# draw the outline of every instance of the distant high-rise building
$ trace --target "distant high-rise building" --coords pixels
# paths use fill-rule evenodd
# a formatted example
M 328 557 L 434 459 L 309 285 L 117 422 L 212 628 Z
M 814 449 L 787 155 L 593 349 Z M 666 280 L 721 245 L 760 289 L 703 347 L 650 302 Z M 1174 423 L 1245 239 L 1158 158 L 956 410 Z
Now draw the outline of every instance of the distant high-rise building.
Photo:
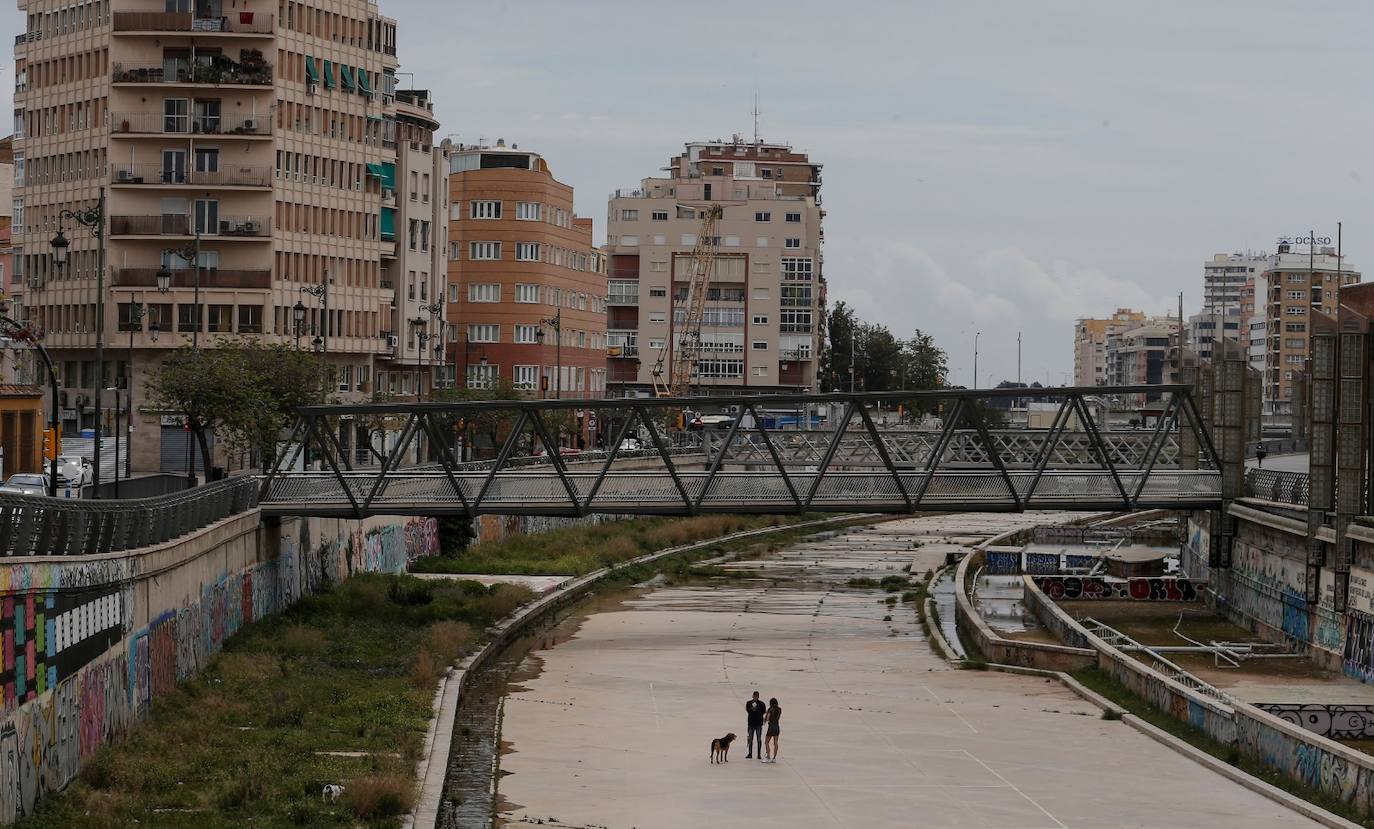
M 1215 346 L 1218 339 L 1227 339 L 1238 342 L 1245 340 L 1248 344 L 1248 336 L 1244 331 L 1248 326 L 1248 320 L 1241 317 L 1239 306 L 1231 306 L 1224 310 L 1206 311 L 1190 316 L 1187 320 L 1187 333 L 1188 346 L 1201 360 L 1211 360 L 1216 350 Z
M 821 165 L 784 144 L 736 139 L 729 141 L 690 142 L 666 166 L 666 175 L 644 178 L 639 188 L 611 193 L 608 208 L 608 331 L 611 391 L 625 395 L 652 394 L 654 366 L 663 357 L 662 381 L 668 381 L 681 328 L 703 211 L 714 203 L 724 208 L 711 241 L 717 251 L 709 280 L 694 387 L 703 390 L 797 391 L 842 384 L 845 378 L 817 378 L 816 365 L 822 342 L 825 283 L 822 271 Z
M 1268 267 L 1272 257 L 1262 254 L 1237 252 L 1229 254 L 1221 253 L 1215 254 L 1210 261 L 1204 262 L 1203 289 L 1203 315 L 1222 315 L 1229 312 L 1235 312 L 1246 303 L 1246 285 L 1253 287 L 1253 279 Z
M 1155 316 L 1144 318 L 1112 330 L 1109 335 L 1106 350 L 1108 385 L 1120 386 L 1137 385 L 1157 385 L 1175 382 L 1176 376 L 1170 358 L 1179 346 L 1179 320 L 1171 316 Z M 1157 395 L 1142 393 L 1133 396 L 1130 404 L 1140 406 L 1157 399 Z
M 1078 319 L 1075 324 L 1074 353 L 1074 386 L 1096 386 L 1109 384 L 1107 353 L 1108 342 L 1112 333 L 1145 320 L 1145 315 L 1141 312 L 1120 308 L 1108 319 Z
M 1267 288 L 1266 319 L 1268 343 L 1266 358 L 1267 375 L 1264 381 L 1265 397 L 1274 413 L 1285 414 L 1291 411 L 1293 373 L 1302 369 L 1308 358 L 1311 332 L 1310 315 L 1314 310 L 1334 317 L 1338 307 L 1339 286 L 1360 282 L 1361 275 L 1337 256 L 1334 248 L 1322 247 L 1315 251 L 1293 251 L 1288 244 L 1281 244 L 1263 274 Z

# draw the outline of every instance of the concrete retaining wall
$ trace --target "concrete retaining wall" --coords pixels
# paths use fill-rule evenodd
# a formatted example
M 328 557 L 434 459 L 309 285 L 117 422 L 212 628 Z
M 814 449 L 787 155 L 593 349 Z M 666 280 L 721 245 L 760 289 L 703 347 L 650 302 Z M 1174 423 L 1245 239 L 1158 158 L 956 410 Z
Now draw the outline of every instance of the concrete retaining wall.
M 434 519 L 375 518 L 364 521 L 321 519 L 263 522 L 257 510 L 220 521 L 197 532 L 154 547 L 98 556 L 5 559 L 0 566 L 0 639 L 3 643 L 3 713 L 0 717 L 0 822 L 8 823 L 31 812 L 42 794 L 63 788 L 94 753 L 136 725 L 156 698 L 204 667 L 240 627 L 290 606 L 301 597 L 360 572 L 402 572 L 409 560 L 438 551 Z

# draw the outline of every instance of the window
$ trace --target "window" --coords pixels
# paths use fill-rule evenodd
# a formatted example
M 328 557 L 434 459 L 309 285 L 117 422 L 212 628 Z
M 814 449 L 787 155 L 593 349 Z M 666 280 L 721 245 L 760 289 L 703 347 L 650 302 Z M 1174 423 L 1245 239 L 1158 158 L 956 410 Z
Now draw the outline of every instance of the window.
M 767 325 L 769 319 L 767 315 L 752 315 L 752 325 Z
M 808 309 L 796 310 L 784 309 L 780 311 L 779 331 L 785 333 L 810 333 L 812 326 L 812 312 Z
M 732 235 L 728 235 L 724 237 L 723 242 L 724 246 L 729 247 L 738 247 L 740 244 L 740 237 Z
M 1306 332 L 1306 323 L 1285 323 L 1285 330 L 1289 332 Z
M 756 366 L 752 368 L 752 374 L 756 377 L 764 377 L 768 375 L 768 367 L 766 366 Z M 766 174 L 769 171 L 765 170 Z
M 535 284 L 517 284 L 515 287 L 515 297 L 514 301 L 518 303 L 539 303 L 539 285 Z
M 501 257 L 501 242 L 473 242 L 469 243 L 469 258 L 473 260 L 499 260 Z
M 1285 314 L 1289 316 L 1306 316 L 1306 309 L 1302 307 L 1289 307 L 1285 309 Z
M 771 222 L 771 212 L 756 212 L 755 217 L 755 222 Z
M 651 339 L 648 341 L 650 349 L 661 349 L 665 347 L 665 340 L 661 339 Z
M 753 341 L 751 345 L 753 350 L 767 350 L 769 345 L 767 341 Z
M 666 288 L 661 287 L 657 288 L 649 288 L 649 297 L 660 298 L 666 297 Z
M 680 238 L 680 243 L 682 246 L 693 247 L 696 243 L 696 234 L 682 234 Z
M 802 214 L 798 212 L 785 213 L 785 221 L 789 223 L 800 223 L 802 220 Z
M 668 221 L 668 211 L 664 210 L 654 210 L 651 214 L 651 221 Z
M 649 322 L 654 323 L 661 323 L 666 322 L 666 313 L 658 310 L 657 312 L 651 311 L 649 315 Z
M 471 389 L 485 389 L 493 386 L 498 376 L 498 366 L 477 364 L 467 366 L 467 387 Z
M 458 303 L 460 300 L 460 287 L 458 283 L 448 283 L 447 300 L 450 303 Z
M 500 302 L 501 296 L 501 285 L 498 283 L 469 283 L 468 301 L 473 303 L 486 302 L 491 303 Z
M 514 342 L 520 344 L 533 344 L 538 342 L 538 325 L 517 324 L 513 326 Z
M 1290 283 L 1304 283 L 1308 282 L 1308 278 L 1307 274 L 1301 273 L 1289 273 L 1287 280 Z
M 262 322 L 263 306 L 257 305 L 240 305 L 238 309 L 238 333 L 262 333 Z
M 622 235 L 619 240 L 619 245 L 624 246 L 637 247 L 639 244 L 639 237 L 636 235 Z
M 1287 299 L 1292 300 L 1300 300 L 1304 298 L 1304 293 L 1301 291 L 1297 291 L 1291 290 L 1287 292 Z
M 518 242 L 516 245 L 516 261 L 540 261 L 540 245 L 537 243 L 525 242 Z
M 1302 338 L 1289 338 L 1284 341 L 1286 348 L 1293 349 L 1303 349 L 1306 345 L 1306 340 Z
M 770 289 L 766 287 L 755 287 L 752 291 L 751 298 L 754 300 L 768 300 L 770 297 Z
M 1291 354 L 1285 356 L 1285 363 L 1290 364 L 1301 364 L 1305 361 L 1306 357 L 1300 354 Z
M 799 238 L 785 238 L 785 248 L 792 249 L 796 249 L 801 247 L 801 243 Z
M 470 218 L 475 219 L 501 219 L 501 202 L 498 200 L 475 200 L 470 203 Z
M 813 260 L 809 258 L 781 258 L 781 279 L 792 281 L 812 281 Z
M 638 209 L 622 209 L 620 217 L 622 221 L 638 221 Z
M 496 324 L 469 324 L 468 329 L 468 342 L 491 343 L 495 343 L 499 342 L 500 325 Z
M 537 202 L 517 202 L 517 220 L 526 221 L 538 221 L 542 220 L 542 204 Z
M 652 260 L 650 263 L 650 272 L 667 272 L 667 260 Z
M 702 378 L 738 378 L 743 376 L 743 359 L 701 359 L 698 363 L 698 376 Z
M 538 366 L 532 365 L 515 365 L 513 368 L 513 384 L 516 389 L 528 391 L 535 390 L 537 383 Z

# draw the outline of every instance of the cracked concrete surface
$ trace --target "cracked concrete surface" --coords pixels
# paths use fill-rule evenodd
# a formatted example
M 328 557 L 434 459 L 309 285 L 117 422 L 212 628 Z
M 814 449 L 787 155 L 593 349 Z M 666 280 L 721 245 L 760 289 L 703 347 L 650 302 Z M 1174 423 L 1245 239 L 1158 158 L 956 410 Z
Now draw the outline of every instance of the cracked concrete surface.
M 951 538 L 969 541 L 1047 517 L 985 514 L 912 518 L 804 543 L 737 567 L 765 578 L 656 588 L 587 618 L 573 638 L 537 652 L 543 671 L 513 687 L 506 701 L 503 739 L 509 746 L 499 787 L 508 824 L 619 828 L 985 827 L 989 829 L 1063 829 L 1083 827 L 1191 827 L 1263 829 L 1317 825 L 1193 763 L 1117 721 L 1110 721 L 1054 681 L 999 673 L 951 670 L 929 649 L 910 606 L 887 607 L 883 591 L 845 586 L 854 574 L 877 578 L 910 566 L 917 574 L 937 565 Z M 743 704 L 753 689 L 779 698 L 784 710 L 779 763 L 745 761 Z M 726 765 L 708 764 L 708 741 L 729 731 L 739 735 Z

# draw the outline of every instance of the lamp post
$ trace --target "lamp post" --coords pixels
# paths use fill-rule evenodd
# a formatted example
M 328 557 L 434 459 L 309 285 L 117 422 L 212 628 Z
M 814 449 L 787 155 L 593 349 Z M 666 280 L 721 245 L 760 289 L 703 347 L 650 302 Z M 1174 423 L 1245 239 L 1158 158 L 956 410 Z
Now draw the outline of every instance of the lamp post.
M 414 369 L 416 402 L 420 401 L 422 397 L 421 363 L 424 357 L 427 343 L 434 335 L 425 331 L 427 320 L 421 316 L 409 321 L 414 330 L 417 342 L 417 354 Z
M 129 311 L 127 324 L 129 336 L 124 383 L 129 411 L 125 419 L 125 465 L 124 476 L 127 480 L 131 475 L 131 462 L 130 458 L 132 411 L 132 379 L 134 360 L 134 332 L 142 329 L 142 321 L 148 314 L 147 303 L 134 301 L 133 291 L 130 291 Z M 120 498 L 120 482 L 118 437 L 116 433 L 116 457 L 115 498 Z M 151 337 L 154 343 L 157 339 L 158 327 L 155 320 L 152 324 Z M 118 397 L 116 397 L 116 419 L 119 412 Z M 159 282 L 159 292 L 165 292 L 165 288 Z M 118 425 L 116 421 L 116 432 L 118 432 Z
M 8 308 L 3 304 L 4 300 L 0 298 L 0 329 L 4 329 L 12 339 L 27 343 L 37 350 L 47 370 L 49 380 L 51 397 L 50 414 L 50 428 L 60 434 L 60 391 L 54 365 L 49 354 L 30 329 L 7 316 Z M 57 455 L 55 452 L 50 460 L 47 487 L 49 497 L 56 497 L 58 472 Z
M 107 204 L 103 186 L 95 207 L 79 210 L 62 209 L 58 214 L 59 230 L 51 242 L 54 263 L 57 268 L 63 268 L 67 265 L 70 244 L 64 233 L 62 224 L 67 218 L 88 229 L 97 242 L 96 297 L 96 310 L 95 399 L 93 425 L 93 462 L 92 491 L 93 497 L 99 498 L 101 434 L 101 415 L 104 357 L 104 274 L 106 258 L 105 209 Z M 53 480 L 50 486 L 55 494 L 56 462 L 53 466 Z M 52 428 L 61 428 L 55 420 Z
M 975 332 L 974 350 L 973 357 L 973 371 L 972 388 L 976 390 L 978 387 L 978 370 L 979 340 L 982 332 Z
M 295 346 L 298 351 L 300 348 L 300 342 L 306 314 L 306 309 L 302 301 L 298 300 L 292 308 L 295 333 Z
M 446 330 L 446 326 L 443 319 L 444 303 L 436 298 L 434 302 L 420 306 L 419 310 L 428 314 L 432 317 L 436 325 L 436 330 L 429 335 L 431 339 L 437 338 L 438 342 L 434 350 L 438 368 L 443 369 L 444 353 L 444 341 Z M 436 386 L 436 373 L 432 361 L 431 380 L 431 400 L 433 397 L 433 391 Z
M 561 399 L 561 306 L 552 318 L 544 318 L 539 321 L 539 327 L 536 336 L 542 346 L 545 337 L 544 327 L 552 328 L 556 333 L 555 345 L 556 353 L 556 367 L 555 386 L 556 390 L 555 399 Z
M 327 354 L 327 339 L 329 334 L 328 317 L 328 285 L 326 281 L 316 285 L 301 286 L 300 291 L 304 294 L 308 294 L 320 300 L 322 316 L 319 327 L 320 332 L 316 339 L 318 346 L 316 352 L 322 354 Z M 304 319 L 302 306 L 299 319 Z
M 156 275 L 161 292 L 163 284 L 170 288 L 172 277 L 169 261 L 175 257 L 192 264 L 193 272 L 193 305 L 191 314 L 193 355 L 198 355 L 198 340 L 200 331 L 204 324 L 200 299 L 201 276 L 200 271 L 200 230 L 198 222 L 194 227 L 194 238 L 191 245 L 175 248 L 167 248 L 162 251 L 165 260 Z M 187 413 L 186 469 L 188 488 L 194 488 L 198 482 L 195 466 L 194 443 L 194 432 L 191 421 L 191 412 Z

